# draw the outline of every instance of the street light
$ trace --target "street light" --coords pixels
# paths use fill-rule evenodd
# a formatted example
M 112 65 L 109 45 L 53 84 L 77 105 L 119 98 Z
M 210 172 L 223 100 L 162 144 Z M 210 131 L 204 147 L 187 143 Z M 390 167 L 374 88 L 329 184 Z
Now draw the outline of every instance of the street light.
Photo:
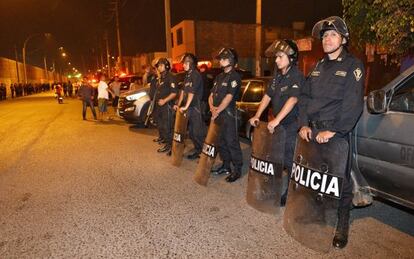
M 25 78 L 25 82 L 27 85 L 28 80 L 27 79 L 26 60 L 26 46 L 29 40 L 37 36 L 42 35 L 41 33 L 37 33 L 30 35 L 24 42 L 22 51 L 23 61 L 24 74 Z M 50 38 L 51 36 L 51 34 L 49 33 L 45 33 L 43 34 L 46 38 Z

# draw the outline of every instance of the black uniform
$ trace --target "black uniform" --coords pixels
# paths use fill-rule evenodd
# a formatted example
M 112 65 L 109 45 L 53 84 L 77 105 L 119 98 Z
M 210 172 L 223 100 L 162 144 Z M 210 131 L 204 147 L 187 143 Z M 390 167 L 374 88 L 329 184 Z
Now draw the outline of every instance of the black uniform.
M 344 49 L 336 60 L 331 60 L 326 56 L 319 62 L 309 76 L 303 91 L 300 102 L 300 115 L 299 119 L 300 127 L 309 126 L 312 128 L 312 136 L 313 140 L 317 136 L 318 132 L 328 130 L 336 133 L 331 141 L 335 141 L 335 138 L 341 138 L 349 141 L 349 134 L 355 126 L 363 110 L 363 91 L 365 75 L 363 64 L 361 61 L 350 54 Z M 352 183 L 350 180 L 350 170 L 344 173 L 343 194 L 340 203 L 340 208 L 349 208 L 352 201 Z
M 276 72 L 265 94 L 271 98 L 271 103 L 273 115 L 276 116 L 281 110 L 290 97 L 299 97 L 301 88 L 304 86 L 305 78 L 303 75 L 295 65 L 293 65 L 284 76 L 279 72 Z M 285 129 L 286 137 L 285 136 L 284 166 L 288 171 L 290 176 L 290 171 L 292 167 L 295 146 L 298 127 L 297 119 L 298 115 L 298 107 L 296 104 L 287 116 L 278 124 Z
M 189 122 L 189 135 L 194 145 L 195 151 L 198 154 L 200 154 L 202 150 L 203 142 L 206 136 L 206 131 L 207 131 L 205 123 L 203 122 L 203 118 L 201 110 L 201 103 L 203 95 L 203 81 L 200 73 L 197 69 L 192 69 L 186 73 L 183 84 L 184 85 L 183 94 L 184 92 L 182 105 L 185 105 L 187 102 L 188 94 L 190 93 L 194 94 L 192 101 L 189 106 L 187 114 Z
M 218 144 L 218 152 L 223 162 L 224 168 L 230 169 L 230 164 L 232 161 L 236 172 L 241 172 L 243 161 L 242 153 L 238 137 L 238 127 L 236 109 L 236 101 L 239 95 L 241 84 L 241 79 L 239 74 L 233 69 L 227 73 L 223 72 L 216 77 L 213 88 L 212 87 L 213 106 L 218 107 L 227 94 L 231 94 L 233 98 L 225 110 L 223 110 L 215 120 L 221 126 Z
M 165 140 L 167 145 L 171 146 L 172 144 L 173 126 L 174 128 L 174 114 L 173 112 L 174 100 L 169 101 L 171 102 L 165 103 L 162 107 L 157 104 L 158 130 L 159 128 L 160 137 Z M 172 73 L 168 72 L 162 73 L 157 85 L 156 102 L 161 99 L 168 97 L 172 92 L 177 94 L 178 90 L 175 78 Z

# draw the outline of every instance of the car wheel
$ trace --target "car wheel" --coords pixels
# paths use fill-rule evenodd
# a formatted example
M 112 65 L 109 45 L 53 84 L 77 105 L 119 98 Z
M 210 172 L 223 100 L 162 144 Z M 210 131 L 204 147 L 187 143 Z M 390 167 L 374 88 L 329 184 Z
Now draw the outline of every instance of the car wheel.
M 139 119 L 139 121 L 144 123 L 146 118 L 150 103 L 145 103 L 142 108 L 140 112 Z

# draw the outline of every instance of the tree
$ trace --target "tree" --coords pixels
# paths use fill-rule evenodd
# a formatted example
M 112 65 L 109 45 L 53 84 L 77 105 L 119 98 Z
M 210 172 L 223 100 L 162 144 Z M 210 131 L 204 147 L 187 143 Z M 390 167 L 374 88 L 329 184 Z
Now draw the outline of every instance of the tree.
M 366 43 L 375 44 L 385 49 L 387 53 L 396 57 L 400 57 L 407 53 L 409 48 L 414 46 L 414 0 L 342 0 L 344 11 L 344 17 L 350 30 L 352 39 L 351 40 L 358 48 L 364 48 Z

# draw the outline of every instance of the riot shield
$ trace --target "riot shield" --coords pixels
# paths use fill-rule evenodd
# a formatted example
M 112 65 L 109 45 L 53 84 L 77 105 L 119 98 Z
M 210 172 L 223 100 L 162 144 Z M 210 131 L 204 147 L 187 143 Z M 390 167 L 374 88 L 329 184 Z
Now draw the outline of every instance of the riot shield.
M 220 131 L 220 127 L 215 121 L 211 121 L 209 126 L 208 131 L 203 147 L 202 151 L 194 177 L 193 176 L 194 181 L 201 185 L 206 186 L 209 179 L 211 170 L 214 164 L 215 159 L 217 155 L 217 144 Z
M 184 150 L 185 146 L 185 137 L 187 129 L 188 122 L 188 118 L 186 113 L 182 113 L 179 111 L 177 111 L 176 114 L 174 132 L 173 136 L 172 151 L 172 164 L 175 166 L 179 167 L 181 164 L 183 157 Z
M 272 135 L 267 128 L 267 122 L 260 122 L 254 130 L 253 135 L 252 151 L 251 155 L 246 196 L 247 203 L 254 208 L 260 211 L 268 213 L 278 214 L 280 207 L 280 201 L 282 189 L 282 183 L 283 163 L 285 140 L 285 131 L 283 127 L 276 127 L 275 131 Z
M 307 247 L 320 252 L 328 252 L 331 247 L 337 221 L 337 214 L 338 206 L 342 193 L 342 188 L 343 178 L 346 169 L 348 156 L 348 144 L 346 140 L 341 138 L 331 138 L 328 143 L 320 144 L 312 141 L 307 142 L 299 138 L 297 140 L 293 165 L 291 174 L 285 213 L 284 214 L 284 227 L 288 234 Z

